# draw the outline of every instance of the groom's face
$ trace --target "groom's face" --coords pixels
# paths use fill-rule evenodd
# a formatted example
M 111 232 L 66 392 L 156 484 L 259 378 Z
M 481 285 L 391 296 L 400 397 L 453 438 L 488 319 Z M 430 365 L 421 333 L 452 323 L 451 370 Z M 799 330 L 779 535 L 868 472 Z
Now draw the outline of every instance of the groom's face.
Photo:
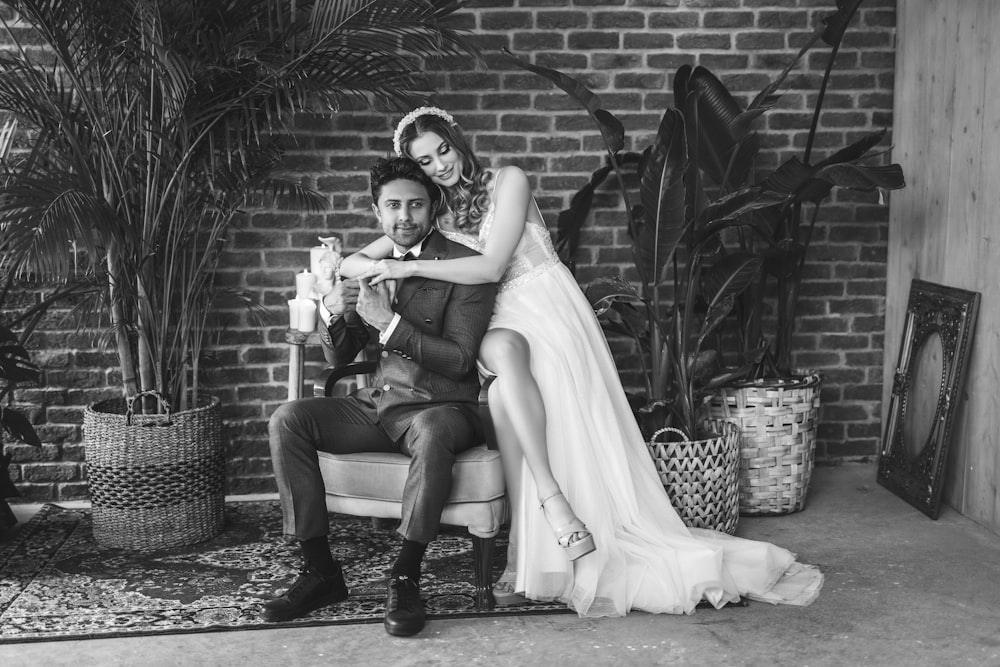
M 425 237 L 431 226 L 431 202 L 427 190 L 422 184 L 406 179 L 397 179 L 384 184 L 373 209 L 384 233 L 392 239 L 399 248 L 406 249 L 412 247 Z

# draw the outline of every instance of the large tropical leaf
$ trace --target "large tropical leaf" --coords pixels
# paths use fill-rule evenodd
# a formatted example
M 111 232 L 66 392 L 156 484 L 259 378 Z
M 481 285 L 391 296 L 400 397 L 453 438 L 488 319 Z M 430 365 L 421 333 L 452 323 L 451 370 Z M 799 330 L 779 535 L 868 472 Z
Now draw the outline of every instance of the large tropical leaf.
M 749 186 L 713 201 L 702 211 L 702 218 L 697 225 L 701 238 L 716 235 L 724 229 L 730 227 L 732 221 L 740 219 L 745 214 L 786 204 L 789 198 L 787 194 L 766 189 L 761 186 Z
M 880 143 L 887 131 L 883 129 L 867 133 L 863 136 L 849 145 L 835 152 L 825 159 L 819 162 L 814 167 L 821 168 L 828 165 L 854 161 L 863 157 L 873 148 Z
M 884 165 L 866 165 L 855 161 L 867 151 L 859 148 L 873 145 L 871 141 L 882 133 L 874 133 L 825 160 L 818 166 L 806 165 L 796 156 L 791 157 L 766 179 L 763 185 L 766 190 L 776 193 L 794 195 L 796 201 L 818 202 L 826 197 L 834 187 L 862 190 L 871 190 L 878 188 L 886 190 L 905 188 L 905 180 L 900 166 L 896 164 Z
M 794 276 L 798 271 L 806 251 L 805 247 L 799 240 L 783 238 L 773 244 L 761 250 L 762 265 L 763 269 L 767 274 L 772 275 L 781 280 L 785 280 Z
M 815 172 L 815 168 L 805 164 L 796 156 L 792 156 L 783 163 L 765 179 L 763 184 L 764 189 L 781 194 L 795 194 L 812 178 Z
M 13 498 L 21 496 L 11 479 L 9 471 L 11 462 L 13 457 L 13 452 L 4 455 L 0 455 L 0 501 L 7 498 Z
M 0 348 L 0 379 L 4 384 L 31 383 L 37 383 L 40 379 L 40 372 L 38 367 L 33 363 L 24 347 L 16 344 L 2 344 Z
M 694 141 L 689 140 L 689 149 L 692 153 L 692 159 L 717 186 L 731 189 L 745 182 L 759 146 L 759 138 L 750 133 L 750 123 L 763 109 L 748 114 L 742 110 L 739 104 L 721 81 L 705 67 L 699 66 L 692 69 L 688 66 L 681 66 L 675 78 L 675 106 L 685 110 L 685 121 L 689 126 L 689 136 L 692 129 L 697 131 L 697 155 L 694 155 Z M 697 104 L 691 104 L 690 96 L 697 96 Z
M 0 405 L 0 428 L 4 432 L 8 433 L 12 437 L 17 440 L 36 447 L 41 447 L 41 442 L 31 422 L 24 416 L 18 412 Z
M 614 333 L 630 336 L 636 341 L 640 349 L 647 347 L 645 335 L 649 328 L 648 308 L 645 302 L 632 285 L 617 276 L 612 275 L 599 278 L 591 283 L 585 290 L 585 295 L 591 304 L 605 329 Z
M 837 0 L 838 11 L 826 17 L 817 25 L 809 39 L 802 45 L 797 53 L 786 65 L 783 70 L 760 91 L 747 107 L 748 111 L 772 108 L 780 96 L 778 92 L 790 72 L 799 62 L 806 53 L 821 39 L 832 48 L 827 68 L 828 73 L 845 31 L 853 15 L 863 0 Z M 816 112 L 821 108 L 817 105 Z
M 705 338 L 713 332 L 734 307 L 736 297 L 758 278 L 761 267 L 761 259 L 759 255 L 744 253 L 726 255 L 711 267 L 705 269 L 701 274 L 703 295 L 707 303 L 707 310 L 695 349 L 699 350 Z
M 825 17 L 822 21 L 823 27 L 822 38 L 825 43 L 831 46 L 839 46 L 851 19 L 859 7 L 863 0 L 837 0 L 837 11 L 834 13 Z
M 905 187 L 905 180 L 900 166 L 896 164 L 873 166 L 846 163 L 830 165 L 817 170 L 814 176 L 836 186 L 848 189 L 868 191 L 878 188 L 885 190 L 900 189 Z
M 504 48 L 503 52 L 518 66 L 545 78 L 564 91 L 572 99 L 585 109 L 594 121 L 600 131 L 608 152 L 613 154 L 623 149 L 624 145 L 624 128 L 621 122 L 609 112 L 602 108 L 600 98 L 579 81 L 571 76 L 556 70 L 528 63 L 512 54 L 508 49 Z
M 589 284 L 584 292 L 597 316 L 601 316 L 617 302 L 624 302 L 634 305 L 643 303 L 643 299 L 633 286 L 616 275 L 611 275 L 598 278 Z
M 42 446 L 39 438 L 31 422 L 18 412 L 4 405 L 20 383 L 36 384 L 40 382 L 41 376 L 39 368 L 31 360 L 26 349 L 19 343 L 17 337 L 6 327 L 0 326 L 0 432 L 6 432 L 17 440 L 36 446 Z M 1 304 L 6 293 L 6 287 L 0 298 Z
M 679 111 L 671 108 L 664 113 L 657 135 L 640 178 L 640 199 L 644 211 L 637 235 L 633 240 L 639 262 L 640 275 L 645 284 L 656 284 L 660 282 L 668 261 L 687 228 L 684 175 L 687 163 L 683 117 Z
M 580 232 L 590 211 L 596 189 L 606 178 L 612 170 L 611 165 L 605 164 L 593 172 L 590 180 L 585 186 L 575 193 L 570 202 L 570 206 L 559 213 L 557 220 L 556 247 L 560 254 L 572 259 L 578 247 Z

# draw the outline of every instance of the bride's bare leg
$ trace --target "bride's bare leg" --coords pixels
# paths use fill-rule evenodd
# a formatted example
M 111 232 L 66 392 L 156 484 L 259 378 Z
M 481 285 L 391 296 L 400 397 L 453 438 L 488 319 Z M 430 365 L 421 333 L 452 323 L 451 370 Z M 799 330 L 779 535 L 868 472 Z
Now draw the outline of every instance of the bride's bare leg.
M 560 531 L 559 539 L 561 546 L 571 549 L 578 542 L 589 540 L 590 535 L 576 517 L 553 475 L 549 461 L 546 439 L 546 412 L 536 381 L 530 370 L 530 348 L 525 338 L 515 331 L 504 329 L 492 329 L 486 335 L 480 349 L 480 357 L 484 365 L 498 376 L 491 388 L 489 400 L 503 460 L 519 462 L 522 455 L 535 481 L 539 500 L 553 529 Z M 588 552 L 581 544 L 572 559 Z M 518 476 L 517 470 L 511 471 L 505 463 L 505 473 Z M 521 457 L 515 453 L 519 448 Z
M 502 606 L 523 603 L 525 598 L 516 594 L 517 549 L 516 536 L 521 507 L 522 466 L 523 456 L 516 437 L 506 428 L 497 428 L 496 436 L 503 466 L 508 498 L 511 506 L 511 521 L 507 551 L 507 558 L 504 570 L 493 589 L 494 597 L 497 604 Z M 508 424 L 509 419 L 500 400 L 496 398 L 495 391 L 491 391 L 489 398 L 491 416 L 495 425 Z

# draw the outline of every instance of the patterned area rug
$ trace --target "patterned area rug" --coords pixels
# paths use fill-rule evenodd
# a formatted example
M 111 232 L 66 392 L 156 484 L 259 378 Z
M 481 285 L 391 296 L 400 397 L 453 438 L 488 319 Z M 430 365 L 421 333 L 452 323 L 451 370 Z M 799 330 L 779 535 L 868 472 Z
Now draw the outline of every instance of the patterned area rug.
M 297 547 L 283 541 L 277 502 L 227 503 L 225 530 L 217 537 L 199 544 L 144 553 L 101 547 L 93 541 L 89 511 L 47 505 L 6 544 L 0 545 L 0 643 L 340 624 L 382 622 L 386 575 L 401 540 L 394 530 L 375 530 L 368 519 L 340 516 L 331 519 L 331 540 L 335 557 L 342 561 L 351 596 L 345 601 L 291 622 L 269 623 L 261 618 L 262 603 L 284 590 L 296 576 L 300 560 Z M 478 612 L 474 605 L 472 544 L 464 529 L 447 528 L 427 550 L 421 587 L 429 619 L 544 613 L 570 613 L 564 605 L 535 603 Z M 505 561 L 506 540 L 503 532 L 496 542 L 494 579 Z

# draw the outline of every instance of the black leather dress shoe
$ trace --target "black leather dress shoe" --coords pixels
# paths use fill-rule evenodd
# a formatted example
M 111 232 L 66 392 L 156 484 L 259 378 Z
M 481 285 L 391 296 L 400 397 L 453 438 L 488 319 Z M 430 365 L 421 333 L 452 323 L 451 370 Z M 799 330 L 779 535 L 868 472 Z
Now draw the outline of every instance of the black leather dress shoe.
M 282 595 L 264 604 L 263 619 L 274 622 L 289 620 L 303 616 L 314 610 L 339 602 L 347 598 L 349 594 L 339 563 L 333 575 L 323 575 L 307 567 L 303 568 L 293 585 Z
M 419 586 L 411 578 L 401 575 L 389 577 L 384 626 L 389 635 L 400 636 L 411 636 L 421 631 L 425 624 L 425 609 L 420 595 Z

